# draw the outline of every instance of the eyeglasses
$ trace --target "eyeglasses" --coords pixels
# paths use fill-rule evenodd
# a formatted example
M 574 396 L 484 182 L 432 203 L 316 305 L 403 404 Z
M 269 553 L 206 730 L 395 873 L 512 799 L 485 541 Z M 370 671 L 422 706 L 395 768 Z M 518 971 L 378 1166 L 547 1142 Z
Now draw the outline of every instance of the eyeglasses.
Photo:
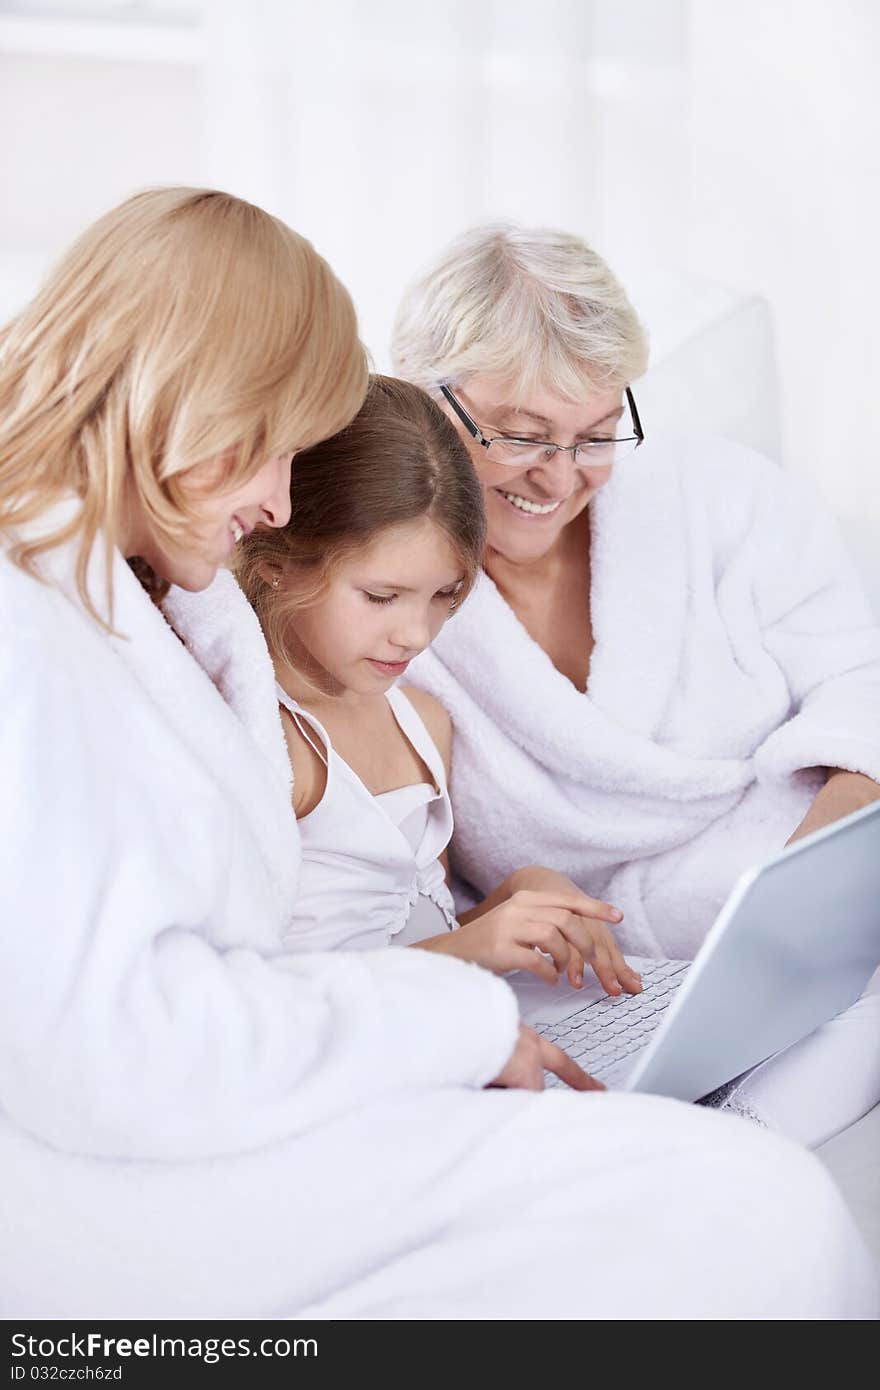
M 489 436 L 484 433 L 446 384 L 442 384 L 440 391 L 470 434 L 489 454 L 493 462 L 521 468 L 549 463 L 557 453 L 572 452 L 574 463 L 586 466 L 610 465 L 619 462 L 635 451 L 645 438 L 634 398 L 629 386 L 625 390 L 625 396 L 630 415 L 631 431 L 621 436 L 610 434 L 580 441 L 570 446 L 563 446 L 550 441 L 529 440 L 502 435 Z

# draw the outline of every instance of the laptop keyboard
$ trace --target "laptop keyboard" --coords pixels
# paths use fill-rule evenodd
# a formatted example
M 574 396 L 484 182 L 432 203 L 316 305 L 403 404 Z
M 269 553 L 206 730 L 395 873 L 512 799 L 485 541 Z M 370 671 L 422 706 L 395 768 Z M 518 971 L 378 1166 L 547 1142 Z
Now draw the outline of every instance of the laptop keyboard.
M 601 1081 L 619 1064 L 646 1045 L 685 978 L 691 961 L 661 961 L 641 971 L 643 990 L 639 995 L 604 996 L 597 1001 L 580 1006 L 573 1000 L 571 1013 L 561 1020 L 533 1025 L 537 1032 L 562 1048 L 577 1061 L 582 1068 Z M 545 1072 L 545 1085 L 548 1089 L 566 1084 L 553 1073 Z

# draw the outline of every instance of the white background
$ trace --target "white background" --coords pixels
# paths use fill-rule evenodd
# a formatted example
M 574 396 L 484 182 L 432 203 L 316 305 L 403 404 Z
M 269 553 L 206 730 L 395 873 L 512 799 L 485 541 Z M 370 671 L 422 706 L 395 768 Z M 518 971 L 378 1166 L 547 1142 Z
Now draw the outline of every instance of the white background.
M 618 267 L 668 265 L 767 297 L 778 340 L 785 464 L 815 476 L 838 512 L 880 518 L 880 348 L 872 322 L 880 299 L 880 98 L 880 4 L 871 0 L 460 0 L 431 5 L 413 0 L 155 0 L 151 3 L 0 3 L 0 310 L 14 310 L 53 258 L 88 221 L 138 187 L 177 182 L 218 185 L 259 201 L 310 237 L 352 290 L 376 364 L 386 368 L 390 321 L 405 281 L 452 235 L 475 222 L 504 218 L 577 230 Z

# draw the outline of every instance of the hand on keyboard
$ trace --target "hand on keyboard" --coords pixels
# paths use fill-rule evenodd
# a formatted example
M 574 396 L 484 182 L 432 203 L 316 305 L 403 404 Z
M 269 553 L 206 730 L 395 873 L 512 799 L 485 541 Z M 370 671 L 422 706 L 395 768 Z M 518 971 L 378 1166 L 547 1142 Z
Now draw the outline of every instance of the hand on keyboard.
M 564 972 L 576 989 L 583 985 L 584 965 L 588 962 L 605 990 L 611 995 L 636 994 L 642 989 L 639 976 L 626 963 L 608 923 L 620 921 L 622 915 L 615 907 L 582 893 L 571 881 L 551 870 L 524 870 L 511 877 L 510 884 L 529 872 L 547 876 L 546 886 L 534 889 L 517 887 L 502 902 L 486 911 L 476 909 L 465 917 L 457 932 L 416 944 L 425 949 L 435 949 L 476 961 L 497 974 L 524 969 L 553 985 Z
M 589 1075 L 561 1048 L 540 1035 L 527 1025 L 521 1024 L 514 1052 L 503 1070 L 491 1085 L 497 1087 L 542 1090 L 544 1086 L 544 1072 L 548 1072 L 575 1090 L 584 1091 L 605 1091 L 604 1085 Z
M 592 957 L 573 944 L 571 958 L 565 972 L 571 984 L 579 988 L 583 981 L 585 955 L 606 992 L 613 995 L 638 993 L 641 987 L 639 974 L 629 967 L 621 954 L 613 933 L 606 928 L 601 948 Z M 609 913 L 596 913 L 595 908 L 597 901 L 584 894 L 572 880 L 562 873 L 543 866 L 527 866 L 513 872 L 505 882 L 511 896 L 514 891 L 524 889 L 547 894 L 562 893 L 567 899 L 573 895 L 580 904 L 573 909 L 582 924 L 589 920 L 591 926 L 600 926 L 599 918 L 606 923 L 618 923 L 624 914 L 612 907 Z M 600 902 L 602 909 L 609 906 Z

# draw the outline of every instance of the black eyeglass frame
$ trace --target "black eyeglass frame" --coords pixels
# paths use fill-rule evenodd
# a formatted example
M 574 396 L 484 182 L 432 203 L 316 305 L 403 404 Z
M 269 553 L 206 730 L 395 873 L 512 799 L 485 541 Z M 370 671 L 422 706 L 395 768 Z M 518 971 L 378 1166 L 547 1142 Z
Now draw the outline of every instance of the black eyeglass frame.
M 489 449 L 493 443 L 508 443 L 531 446 L 537 448 L 553 448 L 555 452 L 572 452 L 574 461 L 577 462 L 577 450 L 601 446 L 606 447 L 611 443 L 627 443 L 634 439 L 636 449 L 644 442 L 645 436 L 633 394 L 629 387 L 625 387 L 625 395 L 630 411 L 635 434 L 614 441 L 606 440 L 598 441 L 584 440 L 569 446 L 562 446 L 553 441 L 527 440 L 513 436 L 499 435 L 490 437 L 485 435 L 477 424 L 450 389 L 446 383 L 440 385 L 440 391 L 473 438 L 484 448 Z

